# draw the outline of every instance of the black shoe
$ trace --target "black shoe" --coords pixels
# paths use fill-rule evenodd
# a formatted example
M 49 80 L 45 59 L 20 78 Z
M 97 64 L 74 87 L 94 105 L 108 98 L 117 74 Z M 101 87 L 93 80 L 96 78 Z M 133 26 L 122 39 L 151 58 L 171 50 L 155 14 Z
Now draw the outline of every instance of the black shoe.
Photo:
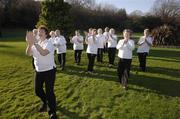
M 43 105 L 39 108 L 39 112 L 46 112 L 47 110 L 47 105 L 45 104 L 41 104 Z
M 50 116 L 50 119 L 57 119 L 57 115 L 55 113 L 51 113 L 53 114 L 50 114 L 49 118 Z

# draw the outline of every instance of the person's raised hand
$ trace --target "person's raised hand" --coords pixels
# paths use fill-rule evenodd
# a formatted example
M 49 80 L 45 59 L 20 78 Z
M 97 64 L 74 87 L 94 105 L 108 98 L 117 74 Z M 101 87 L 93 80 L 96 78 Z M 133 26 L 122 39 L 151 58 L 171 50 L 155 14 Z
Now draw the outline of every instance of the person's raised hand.
M 26 34 L 26 40 L 28 44 L 28 45 L 32 46 L 33 45 L 35 41 L 35 37 L 33 36 L 33 32 L 31 31 L 27 31 Z
M 128 39 L 125 39 L 124 42 L 125 45 L 128 41 Z

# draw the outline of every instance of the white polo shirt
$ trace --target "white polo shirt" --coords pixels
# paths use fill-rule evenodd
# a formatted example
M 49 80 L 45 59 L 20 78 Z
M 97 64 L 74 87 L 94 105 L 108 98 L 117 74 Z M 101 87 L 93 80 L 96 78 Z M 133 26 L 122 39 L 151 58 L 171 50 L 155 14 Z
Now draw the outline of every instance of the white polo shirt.
M 132 51 L 133 51 L 135 47 L 134 42 L 133 40 L 129 39 L 127 43 L 124 44 L 124 39 L 121 40 L 120 39 L 116 47 L 119 51 L 118 54 L 119 59 L 120 58 L 127 59 L 132 59 Z
M 116 48 L 117 42 L 117 36 L 113 34 L 113 35 L 110 36 L 109 34 L 108 44 L 108 48 Z
M 56 52 L 57 50 L 57 54 L 66 53 L 66 43 L 67 43 L 64 36 L 60 35 L 62 36 L 56 37 L 55 42 L 56 47 L 57 45 Z
M 139 45 L 137 51 L 137 53 L 142 53 L 146 52 L 149 53 L 150 47 L 145 41 L 145 36 L 142 36 L 138 42 L 138 44 L 142 44 L 143 45 Z M 153 41 L 152 36 L 151 38 L 150 36 L 146 38 L 147 42 L 151 44 L 151 46 Z
M 38 72 L 42 72 L 50 70 L 54 68 L 55 67 L 56 67 L 54 60 L 54 47 L 50 41 L 46 39 L 47 40 L 45 40 L 40 43 L 41 42 L 37 43 L 44 49 L 47 49 L 49 52 L 50 53 L 45 56 L 42 56 L 33 44 L 32 48 L 32 53 L 34 60 L 35 70 Z
M 105 37 L 106 39 L 106 43 L 109 38 L 109 32 L 104 32 L 103 34 Z
M 97 48 L 98 44 L 97 37 L 94 37 L 94 40 L 93 37 L 94 36 L 90 36 L 89 38 L 88 36 L 87 42 L 88 46 L 87 47 L 87 51 L 85 52 L 92 54 L 97 54 L 97 52 L 98 46 Z
M 55 37 L 50 37 L 49 40 L 50 41 L 51 41 L 53 45 L 55 41 Z
M 104 46 L 106 42 L 106 38 L 103 34 L 100 34 L 96 35 L 96 36 L 98 40 L 98 48 L 104 48 Z
M 53 45 L 55 49 L 57 47 L 54 46 L 56 37 L 51 37 L 50 36 L 49 40 L 49 42 L 50 40 Z
M 75 36 L 72 38 L 73 48 L 75 50 L 83 50 L 84 46 L 83 45 L 83 37 L 81 36 Z

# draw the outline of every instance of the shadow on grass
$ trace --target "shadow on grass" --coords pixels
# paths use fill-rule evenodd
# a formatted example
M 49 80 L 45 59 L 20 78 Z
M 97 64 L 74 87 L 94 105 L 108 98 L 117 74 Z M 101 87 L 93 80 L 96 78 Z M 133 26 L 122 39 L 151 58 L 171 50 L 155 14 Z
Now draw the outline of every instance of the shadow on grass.
M 176 60 L 178 59 L 163 59 L 159 57 L 160 58 L 155 57 L 157 58 L 154 58 L 150 56 L 151 57 L 147 57 L 147 60 L 157 60 L 161 61 L 170 62 L 180 63 L 180 59 Z
M 13 46 L 6 45 L 2 44 L 0 44 L 0 48 L 13 48 Z
M 172 96 L 173 97 L 178 96 L 179 98 L 180 94 L 180 81 L 166 79 L 162 78 L 152 77 L 141 75 L 135 74 L 137 75 L 131 74 L 131 79 L 133 80 L 129 80 L 129 84 L 135 85 L 149 89 L 154 92 L 158 94 L 160 94 L 168 96 Z
M 56 72 L 59 72 L 70 75 L 74 75 L 85 78 L 86 77 L 98 79 L 102 79 L 108 81 L 116 81 L 117 83 L 118 79 L 117 81 L 117 76 L 116 71 L 110 71 L 108 70 L 104 71 L 95 69 L 95 73 L 90 74 L 86 72 L 86 69 L 81 67 L 75 66 L 66 66 L 66 69 L 63 71 L 56 70 L 58 71 Z
M 157 73 L 160 74 L 166 75 L 177 78 L 180 78 L 180 70 L 178 69 L 163 68 L 161 67 L 147 67 L 147 72 L 157 74 Z M 132 70 L 137 71 L 138 71 L 138 69 L 139 67 L 135 65 L 133 65 L 132 68 Z
M 78 113 L 72 112 L 62 107 L 58 106 L 57 109 L 57 110 L 61 112 L 63 116 L 66 116 L 71 119 L 86 119 L 89 117 L 81 117 Z M 59 119 L 60 119 L 60 118 L 59 117 Z
M 155 93 L 173 97 L 176 96 L 180 96 L 180 81 L 172 80 L 164 78 L 161 78 L 150 76 L 141 75 L 137 74 L 133 74 L 131 73 L 129 84 L 136 85 L 140 87 L 143 87 L 148 89 Z M 106 70 L 107 71 L 97 70 L 96 68 L 96 73 L 94 74 L 89 74 L 84 71 L 85 69 L 81 67 L 71 66 L 67 66 L 65 71 L 61 72 L 70 75 L 74 75 L 85 78 L 87 77 L 89 78 L 102 79 L 102 80 L 118 82 L 116 71 L 112 71 Z M 169 75 L 173 77 L 179 78 L 179 71 L 166 68 L 160 68 L 150 67 L 150 68 L 148 71 L 148 72 L 165 74 Z
M 180 52 L 180 51 L 170 50 L 167 48 L 165 50 L 165 48 L 161 50 L 157 49 L 152 49 L 150 52 L 150 56 L 155 57 L 169 58 L 173 59 L 180 60 L 180 54 L 179 56 Z

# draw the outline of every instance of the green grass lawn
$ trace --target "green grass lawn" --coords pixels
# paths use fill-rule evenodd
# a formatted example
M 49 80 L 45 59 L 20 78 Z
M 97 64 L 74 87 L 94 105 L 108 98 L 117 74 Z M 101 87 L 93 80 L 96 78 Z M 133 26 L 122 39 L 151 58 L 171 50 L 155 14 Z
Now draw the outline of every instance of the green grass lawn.
M 132 64 L 131 76 L 129 80 L 129 90 L 125 91 L 119 83 L 116 74 L 116 67 L 112 68 L 107 68 L 107 54 L 104 56 L 105 60 L 104 64 L 95 63 L 95 74 L 88 74 L 84 71 L 87 69 L 87 60 L 86 53 L 83 51 L 82 63 L 78 66 L 74 64 L 73 53 L 72 49 L 67 51 L 67 62 L 65 71 L 60 71 L 59 65 L 57 65 L 57 76 L 55 84 L 55 91 L 57 102 L 57 114 L 60 119 L 179 119 L 180 117 L 180 49 L 152 48 L 150 55 L 149 55 L 147 64 L 148 70 L 146 73 L 138 72 L 138 61 L 135 51 Z M 31 58 L 25 55 L 25 42 L 21 41 L 17 42 L 8 41 L 0 42 L 0 119 L 47 119 L 48 117 L 47 113 L 37 113 L 40 103 L 39 99 L 34 95 L 34 82 L 33 78 L 34 72 L 31 63 Z M 118 58 L 116 58 L 116 63 L 117 65 Z

